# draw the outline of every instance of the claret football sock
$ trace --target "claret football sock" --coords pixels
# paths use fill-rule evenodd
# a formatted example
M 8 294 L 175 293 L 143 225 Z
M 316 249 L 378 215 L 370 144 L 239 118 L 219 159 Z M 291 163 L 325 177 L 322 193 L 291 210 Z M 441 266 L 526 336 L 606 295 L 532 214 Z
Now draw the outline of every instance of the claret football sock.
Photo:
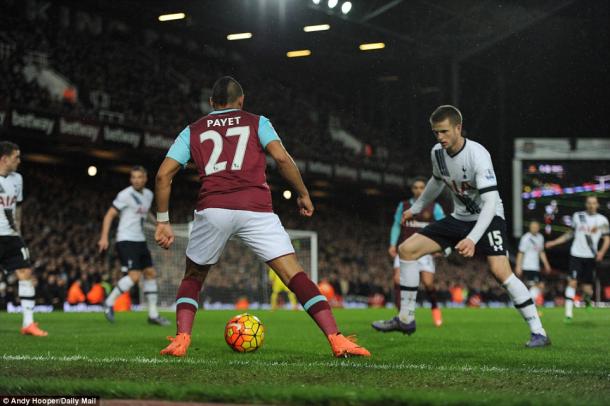
M 338 333 L 338 329 L 330 307 L 325 296 L 322 295 L 319 289 L 309 278 L 304 272 L 300 272 L 293 276 L 288 285 L 289 289 L 294 292 L 302 306 L 314 320 L 326 336 Z
M 415 318 L 416 299 L 420 280 L 418 265 L 417 261 L 404 260 L 400 259 L 400 271 L 401 305 L 398 318 L 404 323 L 411 323 Z
M 542 324 L 535 305 L 527 288 L 523 282 L 512 273 L 511 275 L 503 284 L 515 306 L 529 326 L 532 333 L 546 336 L 546 333 L 542 326 Z
M 438 308 L 437 296 L 437 292 L 435 288 L 434 287 L 430 289 L 426 289 L 426 292 L 429 300 L 431 304 L 431 308 L 434 309 Z
M 196 279 L 187 277 L 183 279 L 178 289 L 176 301 L 176 314 L 177 334 L 184 333 L 191 334 L 193 324 L 196 313 L 198 309 L 198 302 L 199 294 L 204 283 Z

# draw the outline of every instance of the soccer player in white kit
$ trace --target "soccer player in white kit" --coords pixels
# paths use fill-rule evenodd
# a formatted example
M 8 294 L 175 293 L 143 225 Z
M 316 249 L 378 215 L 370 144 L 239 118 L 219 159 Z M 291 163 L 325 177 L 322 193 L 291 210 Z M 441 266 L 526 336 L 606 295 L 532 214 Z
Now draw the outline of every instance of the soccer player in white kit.
M 7 141 L 1 141 L 0 146 L 0 268 L 8 272 L 15 272 L 18 280 L 18 295 L 20 299 L 23 317 L 22 322 L 21 335 L 48 336 L 47 332 L 40 329 L 33 319 L 35 303 L 35 288 L 33 282 L 32 271 L 29 259 L 29 252 L 20 234 L 21 208 L 17 205 L 23 201 L 23 180 L 21 175 L 16 171 L 20 163 L 20 150 L 18 145 Z
M 551 268 L 544 250 L 544 237 L 540 232 L 540 223 L 532 220 L 529 224 L 529 231 L 522 236 L 520 240 L 515 263 L 515 274 L 519 277 L 523 277 L 529 288 L 532 299 L 535 303 L 540 294 L 543 292 L 544 286 L 541 275 L 540 268 L 540 261 L 542 261 L 546 273 L 550 272 Z
M 148 215 L 153 199 L 153 192 L 145 187 L 147 180 L 147 170 L 141 166 L 134 166 L 130 173 L 130 186 L 120 191 L 105 215 L 98 247 L 101 253 L 109 248 L 109 231 L 115 217 L 120 216 L 118 224 L 116 249 L 121 263 L 121 270 L 125 274 L 118 282 L 104 302 L 104 313 L 109 322 L 114 323 L 115 319 L 113 308 L 115 301 L 122 293 L 127 292 L 140 280 L 140 276 L 144 273 L 143 292 L 147 300 L 148 310 L 148 323 L 165 326 L 170 324 L 168 320 L 159 315 L 157 307 L 158 293 L 158 286 L 150 252 L 147 246 L 143 226 Z
M 594 274 L 596 263 L 602 261 L 610 246 L 609 223 L 606 217 L 598 213 L 599 202 L 596 196 L 589 196 L 586 200 L 586 211 L 580 211 L 573 214 L 572 221 L 573 232 L 569 232 L 546 244 L 546 248 L 551 248 L 573 239 L 570 251 L 570 257 L 568 277 L 568 283 L 565 290 L 565 323 L 571 323 L 573 316 L 574 298 L 579 281 L 581 284 L 587 308 L 590 308 L 593 291 Z M 600 239 L 603 240 L 602 247 L 598 250 Z
M 409 221 L 440 194 L 445 184 L 453 195 L 454 211 L 450 216 L 429 225 L 413 235 L 399 246 L 400 267 L 406 278 L 407 294 L 408 305 L 406 311 L 401 311 L 398 317 L 405 331 L 415 332 L 415 301 L 419 282 L 418 259 L 425 255 L 454 249 L 464 257 L 473 257 L 476 251 L 486 257 L 491 273 L 506 289 L 515 306 L 529 325 L 531 337 L 526 346 L 530 348 L 546 346 L 550 344 L 526 285 L 513 274 L 504 244 L 507 239 L 503 205 L 497 189 L 497 182 L 490 155 L 482 145 L 462 136 L 462 115 L 455 106 L 445 105 L 437 108 L 430 116 L 430 124 L 438 142 L 431 150 L 433 173 L 419 199 L 403 214 L 402 223 Z

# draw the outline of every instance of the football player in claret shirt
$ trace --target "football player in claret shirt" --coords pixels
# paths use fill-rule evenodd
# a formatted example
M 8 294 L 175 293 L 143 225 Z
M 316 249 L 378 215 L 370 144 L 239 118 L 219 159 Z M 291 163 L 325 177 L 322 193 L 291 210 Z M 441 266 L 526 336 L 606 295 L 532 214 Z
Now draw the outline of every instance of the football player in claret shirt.
M 400 272 L 400 263 L 397 251 L 397 246 L 409 237 L 431 222 L 440 220 L 445 217 L 442 207 L 435 202 L 429 204 L 411 220 L 401 225 L 402 213 L 409 208 L 422 194 L 426 184 L 426 178 L 416 178 L 411 185 L 412 198 L 400 202 L 396 209 L 390 237 L 390 245 L 388 252 L 393 259 L 396 307 L 403 313 L 409 312 L 408 306 L 415 305 L 407 300 L 402 300 L 401 296 L 407 296 L 406 275 Z M 432 255 L 426 255 L 418 259 L 419 271 L 431 307 L 434 324 L 439 328 L 442 324 L 442 315 L 437 303 L 436 290 L 434 285 L 435 263 Z M 373 323 L 372 327 L 381 332 L 400 331 L 409 334 L 409 331 L 403 329 L 404 324 L 400 324 L 397 316 L 389 320 L 381 320 Z
M 441 220 L 430 224 L 411 236 L 398 247 L 401 273 L 405 273 L 406 299 L 412 303 L 408 312 L 398 314 L 402 330 L 415 332 L 415 301 L 419 280 L 418 259 L 426 255 L 441 251 L 447 252 L 454 249 L 463 257 L 472 257 L 476 252 L 486 257 L 490 271 L 506 290 L 515 306 L 529 326 L 531 337 L 526 346 L 530 348 L 549 346 L 550 342 L 541 323 L 537 310 L 526 286 L 512 272 L 505 245 L 507 240 L 503 205 L 498 192 L 496 177 L 489 152 L 480 144 L 462 136 L 462 114 L 455 106 L 445 105 L 437 108 L 429 117 L 432 130 L 438 142 L 431 150 L 432 175 L 419 199 L 403 213 L 402 222 L 410 221 L 438 196 L 445 185 L 451 190 L 454 206 L 453 214 Z
M 591 300 L 593 293 L 593 287 L 596 262 L 601 262 L 610 246 L 609 223 L 607 218 L 598 212 L 599 202 L 596 196 L 589 196 L 586 200 L 586 211 L 580 211 L 573 214 L 572 221 L 573 231 L 569 232 L 546 244 L 546 248 L 551 248 L 573 239 L 570 250 L 570 257 L 568 279 L 568 283 L 565 290 L 565 323 L 571 323 L 573 316 L 574 297 L 579 281 L 581 284 L 587 309 L 591 307 Z M 598 250 L 600 239 L 604 241 Z
M 23 317 L 21 334 L 36 336 L 48 336 L 47 332 L 40 329 L 33 318 L 35 303 L 35 289 L 28 250 L 20 234 L 21 216 L 21 209 L 19 205 L 23 199 L 23 180 L 21 175 L 16 171 L 20 163 L 20 150 L 18 145 L 3 140 L 0 144 L 0 268 L 10 272 L 15 272 L 18 280 L 18 291 Z
M 201 184 L 193 226 L 186 251 L 186 266 L 185 275 L 178 289 L 176 304 L 177 334 L 166 348 L 161 351 L 162 355 L 185 356 L 190 343 L 193 321 L 199 305 L 198 298 L 208 272 L 219 259 L 228 240 L 234 236 L 238 237 L 278 274 L 326 336 L 335 357 L 370 356 L 369 352 L 340 333 L 327 300 L 303 270 L 297 259 L 290 239 L 277 215 L 273 213 L 270 189 L 266 181 L 266 152 L 274 159 L 281 174 L 297 192 L 297 203 L 301 216 L 313 216 L 314 208 L 297 166 L 284 147 L 268 119 L 242 110 L 244 100 L 243 87 L 232 77 L 222 77 L 214 84 L 210 101 L 213 112 L 186 127 L 179 135 L 160 167 L 156 178 L 157 226 L 154 238 L 161 247 L 168 249 L 175 239 L 169 220 L 168 207 L 172 180 L 182 166 L 192 159 L 198 170 Z

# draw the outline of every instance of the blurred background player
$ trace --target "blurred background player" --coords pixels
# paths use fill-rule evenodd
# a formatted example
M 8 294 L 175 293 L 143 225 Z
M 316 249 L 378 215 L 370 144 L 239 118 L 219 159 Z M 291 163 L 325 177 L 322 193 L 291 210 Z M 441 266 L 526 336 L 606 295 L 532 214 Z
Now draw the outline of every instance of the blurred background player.
M 580 281 L 587 308 L 590 308 L 593 294 L 593 284 L 595 277 L 596 262 L 601 262 L 610 246 L 609 226 L 608 219 L 604 216 L 598 213 L 599 203 L 596 196 L 589 196 L 586 200 L 586 211 L 580 211 L 573 214 L 572 221 L 573 230 L 547 243 L 545 248 L 551 248 L 573 239 L 570 250 L 570 257 L 568 277 L 568 281 L 565 291 L 565 321 L 568 323 L 572 321 L 573 315 L 574 299 L 577 287 Z M 599 239 L 603 239 L 602 246 L 598 251 Z
M 401 274 L 401 284 L 407 288 L 403 300 L 407 299 L 407 306 L 402 306 L 398 318 L 399 328 L 409 335 L 415 332 L 415 302 L 419 283 L 418 258 L 443 250 L 447 252 L 454 249 L 464 257 L 473 257 L 476 251 L 486 257 L 490 272 L 507 291 L 513 303 L 529 326 L 531 337 L 525 346 L 532 348 L 551 345 L 543 327 L 535 305 L 526 286 L 513 274 L 504 244 L 507 239 L 503 205 L 497 189 L 497 181 L 489 152 L 480 144 L 462 136 L 462 114 L 455 106 L 445 105 L 437 108 L 431 115 L 429 121 L 438 142 L 431 150 L 433 173 L 419 199 L 403 214 L 402 223 L 411 220 L 440 194 L 445 184 L 452 192 L 454 207 L 453 213 L 444 219 L 429 225 L 410 237 L 399 246 Z
M 48 336 L 47 332 L 40 329 L 33 318 L 35 303 L 35 288 L 33 282 L 32 270 L 29 260 L 29 252 L 20 234 L 21 224 L 21 208 L 18 204 L 23 201 L 23 180 L 21 175 L 16 172 L 20 163 L 20 150 L 18 145 L 7 141 L 1 141 L 0 147 L 0 268 L 9 272 L 15 272 L 18 280 L 18 295 L 20 299 L 23 318 L 22 322 L 21 335 Z
M 130 172 L 130 186 L 119 192 L 104 217 L 100 239 L 98 245 L 100 253 L 109 248 L 109 232 L 114 218 L 120 215 L 116 239 L 116 248 L 124 275 L 118 282 L 104 302 L 104 312 L 108 321 L 114 323 L 115 319 L 113 307 L 116 300 L 122 293 L 127 292 L 140 281 L 140 276 L 144 273 L 143 291 L 148 307 L 148 323 L 164 326 L 170 324 L 168 320 L 159 315 L 157 307 L 158 289 L 155 270 L 153 266 L 151 255 L 146 243 L 143 227 L 149 212 L 153 199 L 153 192 L 146 188 L 147 178 L 147 170 L 141 166 L 134 166 Z
M 515 274 L 523 279 L 528 287 L 533 301 L 535 304 L 542 293 L 544 292 L 544 284 L 540 270 L 540 260 L 543 264 L 545 273 L 549 273 L 551 268 L 544 250 L 544 237 L 540 232 L 540 223 L 532 220 L 529 224 L 529 231 L 523 235 L 520 239 L 518 250 L 515 263 Z
M 295 310 L 298 308 L 298 304 L 297 299 L 295 295 L 284 283 L 281 279 L 275 272 L 272 268 L 269 268 L 268 273 L 269 280 L 271 284 L 272 292 L 270 298 L 271 309 L 276 311 L 279 307 L 279 295 L 283 292 L 285 292 L 291 305 L 293 310 Z
M 425 178 L 417 178 L 411 185 L 412 198 L 400 202 L 396 209 L 390 236 L 390 245 L 388 252 L 393 259 L 394 275 L 394 292 L 397 310 L 401 310 L 402 303 L 401 298 L 403 287 L 400 283 L 400 262 L 396 247 L 419 230 L 427 225 L 433 220 L 440 220 L 446 217 L 441 206 L 435 202 L 429 204 L 411 220 L 401 225 L 402 213 L 411 207 L 424 191 L 426 183 Z M 433 321 L 438 328 L 442 325 L 442 315 L 438 306 L 434 281 L 435 265 L 433 255 L 425 255 L 418 260 L 420 277 L 431 305 Z M 376 321 L 372 325 L 376 330 L 385 332 L 392 331 L 401 331 L 398 326 L 398 321 L 396 317 L 389 320 Z
M 298 194 L 297 203 L 301 216 L 313 216 L 314 208 L 297 166 L 282 144 L 268 118 L 243 111 L 244 94 L 241 85 L 233 78 L 226 76 L 217 80 L 213 87 L 210 103 L 214 111 L 188 126 L 180 133 L 160 167 L 156 178 L 157 224 L 155 239 L 161 247 L 168 249 L 174 240 L 168 212 L 172 178 L 191 158 L 197 166 L 202 184 L 199 195 L 193 227 L 186 251 L 186 272 L 177 293 L 176 308 L 177 335 L 161 353 L 162 355 L 185 356 L 191 341 L 192 326 L 198 306 L 199 294 L 211 266 L 218 261 L 228 240 L 233 236 L 238 237 L 278 274 L 326 336 L 335 357 L 358 356 L 371 356 L 367 350 L 357 345 L 340 333 L 327 300 L 303 270 L 297 259 L 292 243 L 279 218 L 273 211 L 270 189 L 266 181 L 266 150 L 276 163 L 280 173 Z

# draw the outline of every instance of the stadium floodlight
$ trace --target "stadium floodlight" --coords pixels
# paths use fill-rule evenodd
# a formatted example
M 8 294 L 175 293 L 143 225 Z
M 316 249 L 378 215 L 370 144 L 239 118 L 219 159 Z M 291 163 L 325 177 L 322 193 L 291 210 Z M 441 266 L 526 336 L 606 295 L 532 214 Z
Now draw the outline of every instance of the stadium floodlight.
M 288 58 L 305 57 L 312 55 L 310 50 L 294 50 L 292 51 L 288 51 L 286 55 L 287 55 Z
M 350 11 L 352 8 L 352 3 L 349 1 L 345 2 L 344 2 L 341 7 L 341 10 L 344 15 L 347 15 Z
M 88 167 L 87 172 L 90 177 L 96 176 L 97 172 L 98 171 L 96 166 L 94 166 L 92 165 Z
M 246 33 L 240 33 L 228 34 L 227 36 L 227 40 L 239 40 L 248 39 L 252 38 L 252 33 L 248 32 L 244 32 Z
M 338 0 L 328 0 L 328 7 L 332 9 L 337 6 L 338 2 Z
M 289 200 L 292 196 L 292 192 L 289 190 L 285 190 L 283 193 L 283 195 L 284 199 Z
M 322 0 L 312 0 L 312 1 L 315 5 L 319 5 L 321 1 Z
M 366 51 L 373 50 L 381 49 L 385 48 L 385 44 L 381 42 L 379 43 L 367 43 L 359 45 L 359 49 L 362 51 Z
M 328 24 L 319 24 L 321 25 L 316 25 L 306 26 L 302 29 L 306 32 L 312 32 L 321 31 L 325 31 L 330 29 L 330 25 Z
M 187 15 L 184 13 L 171 13 L 173 14 L 169 14 L 159 15 L 158 20 L 162 22 L 176 20 L 184 19 Z

